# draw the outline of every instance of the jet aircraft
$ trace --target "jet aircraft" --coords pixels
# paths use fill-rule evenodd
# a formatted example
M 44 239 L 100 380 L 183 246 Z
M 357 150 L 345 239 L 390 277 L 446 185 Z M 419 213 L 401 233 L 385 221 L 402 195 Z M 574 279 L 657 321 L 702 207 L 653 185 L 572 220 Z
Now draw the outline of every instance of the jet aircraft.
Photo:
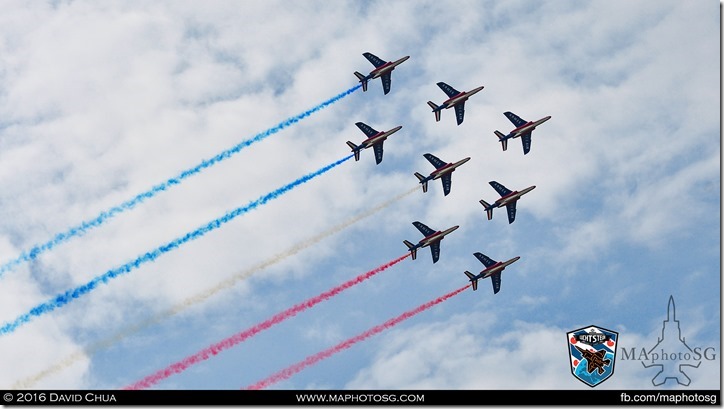
M 441 110 L 453 107 L 455 108 L 457 123 L 458 126 L 463 122 L 464 116 L 464 104 L 467 99 L 484 88 L 484 86 L 481 86 L 466 92 L 462 92 L 458 91 L 449 85 L 443 82 L 438 82 L 437 85 L 446 93 L 449 98 L 440 105 L 437 105 L 431 101 L 428 101 L 428 105 L 432 108 L 432 111 L 435 115 L 436 121 L 439 122 L 441 115 Z
M 477 288 L 477 280 L 490 277 L 494 294 L 496 294 L 500 291 L 501 283 L 501 272 L 509 265 L 521 258 L 517 256 L 504 262 L 496 261 L 479 252 L 474 253 L 476 258 L 484 264 L 486 268 L 477 275 L 472 274 L 468 271 L 464 272 L 472 284 L 474 292 Z
M 358 146 L 350 141 L 346 142 L 354 154 L 356 161 L 359 161 L 361 150 L 366 148 L 373 147 L 375 155 L 376 163 L 378 164 L 382 161 L 383 155 L 383 144 L 387 137 L 398 131 L 403 126 L 398 126 L 390 130 L 382 132 L 379 132 L 362 122 L 357 122 L 356 126 L 369 137 Z
M 530 151 L 532 131 L 539 125 L 545 122 L 551 118 L 551 116 L 547 116 L 536 121 L 525 121 L 515 114 L 508 111 L 503 114 L 516 126 L 508 135 L 504 135 L 497 130 L 494 132 L 501 142 L 503 151 L 507 151 L 507 143 L 509 139 L 520 137 L 522 142 L 523 150 L 524 154 L 526 154 Z
M 416 259 L 417 249 L 429 246 L 432 254 L 433 263 L 435 263 L 439 260 L 440 252 L 440 242 L 446 235 L 459 228 L 457 225 L 442 231 L 435 231 L 419 221 L 416 221 L 412 223 L 425 237 L 416 244 L 414 244 L 406 240 L 403 241 L 408 248 L 412 255 L 412 260 Z
M 394 62 L 387 62 L 368 52 L 362 54 L 376 67 L 366 76 L 358 72 L 354 73 L 360 81 L 362 83 L 363 91 L 367 91 L 368 80 L 375 79 L 380 77 L 383 85 L 383 90 L 385 95 L 389 93 L 391 85 L 391 73 L 396 66 L 407 60 L 410 56 L 406 56 Z
M 500 194 L 501 198 L 497 200 L 491 205 L 483 200 L 480 200 L 480 202 L 486 210 L 488 220 L 492 220 L 493 210 L 495 207 L 499 208 L 505 206 L 507 210 L 509 224 L 515 220 L 516 210 L 516 205 L 517 201 L 520 197 L 534 189 L 537 186 L 531 186 L 526 188 L 521 191 L 511 191 L 501 184 L 495 181 L 490 181 L 489 184 Z
M 423 192 L 427 192 L 428 185 L 428 181 L 437 179 L 441 179 L 443 187 L 444 195 L 446 196 L 450 193 L 451 185 L 451 177 L 454 170 L 461 165 L 470 160 L 470 156 L 455 163 L 446 163 L 430 153 L 427 153 L 423 155 L 436 169 L 426 177 L 415 171 L 415 175 L 419 180 L 422 185 Z
M 606 350 L 601 349 L 594 352 L 580 347 L 576 345 L 574 345 L 577 350 L 582 354 L 583 358 L 587 360 L 587 371 L 589 374 L 595 371 L 600 375 L 604 373 L 605 371 L 604 367 L 611 364 L 611 360 L 605 358 Z

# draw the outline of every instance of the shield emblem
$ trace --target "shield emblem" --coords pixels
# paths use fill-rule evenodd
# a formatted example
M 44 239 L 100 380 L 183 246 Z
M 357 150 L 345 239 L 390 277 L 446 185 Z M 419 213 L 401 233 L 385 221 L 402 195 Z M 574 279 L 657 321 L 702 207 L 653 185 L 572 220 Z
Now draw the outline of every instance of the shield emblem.
M 567 333 L 570 363 L 573 376 L 593 388 L 613 375 L 618 337 L 617 332 L 594 326 L 588 326 Z

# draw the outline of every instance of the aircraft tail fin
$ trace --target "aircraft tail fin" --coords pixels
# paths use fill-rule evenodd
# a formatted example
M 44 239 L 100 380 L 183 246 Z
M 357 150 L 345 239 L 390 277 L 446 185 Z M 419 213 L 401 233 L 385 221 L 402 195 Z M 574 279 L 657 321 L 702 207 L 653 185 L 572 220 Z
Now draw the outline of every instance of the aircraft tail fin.
M 471 280 L 473 289 L 474 291 L 477 290 L 477 284 L 478 282 L 474 275 L 468 271 L 465 271 L 466 276 Z
M 507 150 L 507 144 L 508 140 L 504 137 L 506 136 L 500 132 L 496 130 L 495 133 L 502 145 L 502 150 L 505 151 Z
M 414 260 L 416 259 L 417 247 L 413 244 L 410 242 L 406 240 L 403 240 L 404 243 L 408 248 L 411 252 L 412 258 Z
M 351 148 L 354 153 L 355 159 L 357 161 L 359 161 L 360 155 L 360 150 L 358 146 L 350 141 L 346 141 L 347 145 Z
M 362 84 L 363 92 L 367 91 L 368 82 L 365 76 L 360 73 L 355 71 L 354 73 L 357 78 L 359 79 Z
M 488 220 L 491 220 L 493 215 L 493 210 L 494 208 L 489 204 L 483 200 L 482 199 L 479 201 L 484 208 L 485 208 L 485 212 L 486 210 Z
M 422 188 L 424 193 L 427 192 L 428 188 L 428 182 L 425 177 L 421 174 L 417 172 L 414 172 L 415 176 L 419 179 L 420 183 L 422 183 Z
M 438 105 L 437 105 L 431 101 L 428 101 L 427 104 L 432 108 L 434 115 L 435 113 L 436 122 L 439 122 L 440 120 L 441 115 L 441 111 Z

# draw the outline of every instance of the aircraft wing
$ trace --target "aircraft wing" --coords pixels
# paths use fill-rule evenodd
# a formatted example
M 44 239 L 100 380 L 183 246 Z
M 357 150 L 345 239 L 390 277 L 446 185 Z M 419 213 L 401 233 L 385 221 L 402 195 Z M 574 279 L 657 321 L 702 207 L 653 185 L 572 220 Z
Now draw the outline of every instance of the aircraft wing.
M 524 154 L 526 154 L 530 151 L 531 143 L 531 131 L 527 131 L 529 132 L 524 133 L 521 137 L 523 149 Z
M 426 237 L 434 233 L 436 232 L 424 224 L 418 221 L 416 221 L 412 224 Z
M 391 86 L 391 72 L 389 71 L 384 74 L 381 77 L 382 82 L 383 86 L 384 94 L 388 94 L 390 90 Z
M 479 252 L 474 253 L 474 254 L 476 258 L 487 267 L 489 267 L 495 264 L 497 262 L 496 261 L 483 254 Z
M 430 247 L 432 254 L 433 263 L 437 262 L 439 260 L 440 254 L 440 241 L 436 241 L 430 245 Z
M 519 127 L 527 123 L 528 122 L 524 120 L 515 114 L 509 111 L 508 112 L 504 112 L 504 115 L 515 125 L 513 126 Z
M 464 108 L 465 102 L 461 102 L 454 105 L 455 112 L 456 114 L 457 124 L 459 125 L 463 122 L 464 116 Z
M 514 222 L 516 213 L 516 205 L 517 201 L 514 201 L 506 205 L 507 212 L 509 223 L 509 224 Z
M 437 84 L 445 93 L 450 98 L 459 94 L 461 93 L 455 89 L 447 84 L 443 82 L 438 82 Z
M 508 189 L 501 184 L 495 181 L 490 181 L 489 184 L 498 192 L 501 197 L 504 196 L 508 195 L 513 192 L 512 191 Z
M 371 63 L 376 67 L 378 67 L 385 64 L 387 62 L 368 52 L 366 52 L 362 54 Z
M 500 291 L 501 283 L 501 272 L 497 272 L 491 276 L 491 282 L 493 287 L 493 291 L 495 295 L 496 294 Z
M 370 137 L 375 135 L 379 132 L 375 130 L 369 126 L 362 122 L 357 122 L 356 125 L 367 137 Z
M 383 153 L 383 142 L 381 141 L 374 144 L 373 147 L 376 163 L 378 164 L 382 161 Z
M 427 153 L 423 155 L 434 167 L 439 169 L 440 168 L 448 164 L 435 156 L 429 153 Z
M 450 193 L 451 187 L 451 178 L 452 174 L 450 173 L 445 174 L 441 177 L 444 193 L 445 197 L 446 196 Z

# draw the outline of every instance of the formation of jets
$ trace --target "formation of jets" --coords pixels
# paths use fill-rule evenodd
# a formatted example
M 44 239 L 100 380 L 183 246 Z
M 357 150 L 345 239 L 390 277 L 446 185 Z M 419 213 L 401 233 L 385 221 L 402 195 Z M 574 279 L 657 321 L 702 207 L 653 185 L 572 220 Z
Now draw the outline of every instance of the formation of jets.
M 427 102 L 435 116 L 435 121 L 439 123 L 443 109 L 454 108 L 457 126 L 463 124 L 465 113 L 465 103 L 470 97 L 484 89 L 484 85 L 462 93 L 444 82 L 438 82 L 437 85 L 449 98 L 438 105 L 431 101 Z M 428 182 L 441 179 L 444 197 L 450 193 L 452 182 L 452 172 L 472 158 L 467 157 L 456 162 L 447 163 L 429 152 L 423 155 L 435 168 L 427 177 L 418 172 L 414 173 L 425 193 L 428 189 Z M 502 146 L 502 151 L 506 151 L 509 139 L 521 138 L 524 156 L 530 152 L 532 131 L 538 126 L 549 120 L 552 116 L 547 116 L 535 121 L 527 121 L 507 110 L 504 114 L 516 127 L 506 135 L 496 129 L 494 132 Z M 496 181 L 488 182 L 501 197 L 491 204 L 481 199 L 480 204 L 484 207 L 488 220 L 492 219 L 493 209 L 506 207 L 509 225 L 515 221 L 517 201 L 524 195 L 532 190 L 537 186 L 530 186 L 519 191 L 513 191 Z M 433 264 L 440 260 L 440 243 L 443 238 L 460 227 L 457 225 L 444 230 L 435 230 L 418 221 L 411 223 L 425 236 L 415 244 L 407 240 L 403 240 L 414 261 L 419 248 L 430 247 Z M 406 56 L 394 61 L 385 61 L 366 51 L 363 55 L 375 67 L 367 76 L 355 71 L 354 74 L 362 85 L 363 91 L 367 91 L 369 80 L 381 78 L 384 94 L 389 94 L 391 87 L 391 72 L 410 57 Z M 473 290 L 477 290 L 478 280 L 487 278 L 491 278 L 493 293 L 497 294 L 501 287 L 501 273 L 506 267 L 520 259 L 520 255 L 505 261 L 496 261 L 480 252 L 475 252 L 474 256 L 486 267 L 477 275 L 467 271 L 463 272 L 471 283 Z M 368 138 L 358 145 L 347 140 L 347 144 L 352 150 L 358 162 L 361 150 L 372 147 L 374 151 L 376 163 L 380 165 L 383 155 L 383 143 L 388 137 L 403 127 L 398 126 L 387 131 L 379 132 L 362 122 L 356 122 L 357 126 Z

